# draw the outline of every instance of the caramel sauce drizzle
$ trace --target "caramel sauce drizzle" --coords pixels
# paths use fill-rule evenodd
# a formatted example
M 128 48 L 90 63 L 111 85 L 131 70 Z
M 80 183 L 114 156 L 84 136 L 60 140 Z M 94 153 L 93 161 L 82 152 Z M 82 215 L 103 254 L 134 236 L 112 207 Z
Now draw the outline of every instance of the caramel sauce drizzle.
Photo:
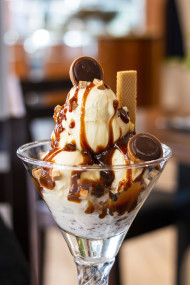
M 75 121 L 72 119 L 69 125 L 69 126 L 71 129 L 75 127 Z
M 51 142 L 51 146 L 53 149 L 58 147 L 60 139 L 60 135 L 64 130 L 63 126 L 62 125 L 62 121 L 66 119 L 66 115 L 67 109 L 66 110 L 65 105 L 63 105 L 60 112 L 59 113 L 56 120 L 56 125 L 54 131 L 55 137 Z M 55 116 L 54 114 L 54 118 L 55 120 Z
M 53 148 L 55 149 L 50 150 L 46 156 L 45 156 L 43 160 L 48 162 L 52 162 L 53 158 L 59 153 L 63 150 L 58 148 L 57 148 Z
M 55 183 L 52 179 L 52 174 L 51 176 L 52 170 L 52 168 L 50 167 L 42 167 L 41 170 L 42 170 L 42 174 L 39 181 L 41 186 L 42 186 L 50 190 L 51 190 L 55 187 Z M 48 162 L 52 162 L 53 158 L 59 153 L 63 150 L 56 148 L 55 148 L 51 150 L 50 150 L 46 156 L 45 156 L 43 160 Z
M 51 175 L 52 169 L 50 168 L 43 167 L 42 170 L 42 174 L 40 178 L 40 185 L 41 185 L 46 188 L 50 190 L 51 190 L 55 187 L 55 183 L 52 179 Z
M 117 200 L 115 201 L 111 199 L 109 199 L 107 203 L 102 207 L 102 210 L 100 214 L 99 213 L 99 218 L 103 219 L 105 216 L 109 214 L 109 215 L 113 216 L 114 213 L 117 212 L 119 216 L 120 216 L 127 212 L 129 213 L 130 212 L 135 208 L 137 204 L 137 200 L 140 193 L 144 190 L 144 186 L 139 182 L 135 182 L 137 183 L 132 184 L 130 188 L 129 188 L 125 191 L 121 192 L 118 196 Z
M 55 183 L 52 179 L 52 167 L 41 167 L 42 173 L 42 174 L 39 181 L 41 186 L 40 188 L 38 187 L 39 192 L 41 193 L 42 189 L 42 187 L 44 187 L 50 190 L 54 190 L 52 189 L 55 187 Z M 76 149 L 76 145 L 74 144 L 67 144 L 63 149 L 55 148 L 49 151 L 47 155 L 45 156 L 43 160 L 49 162 L 54 162 L 53 160 L 55 156 L 59 153 L 63 151 L 75 151 Z
M 54 119 L 56 123 L 56 126 L 54 130 L 55 137 L 51 142 L 51 147 L 53 148 L 57 148 L 59 145 L 60 138 L 60 134 L 64 131 L 64 129 L 62 125 L 62 121 L 67 119 L 66 116 L 67 111 L 72 112 L 75 104 L 75 106 L 77 105 L 79 88 L 77 87 L 73 96 L 70 100 L 69 97 L 70 99 L 70 93 L 69 93 L 66 101 L 64 105 L 63 105 L 58 115 L 56 112 L 56 108 L 54 111 Z M 71 128 L 74 128 L 75 124 L 75 122 L 72 122 L 71 124 Z
M 71 99 L 69 99 L 67 103 L 69 111 L 70 112 L 74 111 L 73 110 L 73 107 L 76 106 L 76 105 L 78 101 L 78 95 L 79 89 L 78 85 L 75 89 L 75 92 Z
M 95 208 L 92 202 L 90 201 L 88 201 L 88 205 L 85 211 L 86 214 L 92 214 L 95 210 Z
M 73 202 L 80 203 L 80 187 L 78 185 L 78 181 L 80 178 L 81 172 L 79 171 L 72 171 L 71 178 L 71 186 L 69 190 L 69 193 L 67 198 L 68 200 Z

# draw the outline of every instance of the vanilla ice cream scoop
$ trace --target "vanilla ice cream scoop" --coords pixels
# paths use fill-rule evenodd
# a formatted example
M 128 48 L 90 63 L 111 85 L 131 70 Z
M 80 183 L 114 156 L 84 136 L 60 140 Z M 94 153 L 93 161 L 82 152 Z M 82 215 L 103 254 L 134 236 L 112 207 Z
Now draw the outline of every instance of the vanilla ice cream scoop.
M 113 91 L 107 86 L 103 80 L 103 70 L 100 64 L 94 59 L 90 57 L 80 57 L 73 62 L 70 69 L 70 76 L 74 86 L 70 91 L 67 97 L 66 102 L 63 106 L 58 106 L 55 108 L 54 117 L 56 124 L 56 126 L 52 134 L 52 148 L 63 148 L 68 144 L 75 145 L 78 150 L 83 151 L 87 151 L 91 153 L 99 153 L 113 145 L 115 142 L 128 133 L 134 133 L 134 125 L 130 120 L 128 113 L 127 107 L 122 108 L 118 108 L 119 103 Z
M 111 146 L 116 141 L 128 133 L 132 133 L 134 130 L 134 126 L 130 121 L 127 110 L 127 108 L 122 108 L 118 109 L 118 102 L 114 93 L 114 92 L 101 81 L 97 79 L 90 83 L 84 81 L 76 87 L 72 88 L 67 97 L 65 105 L 59 108 L 55 109 L 55 113 L 54 117 L 57 124 L 53 133 L 52 134 L 52 146 L 54 147 L 62 148 L 69 144 L 74 144 L 78 150 L 86 150 L 92 152 L 99 152 Z

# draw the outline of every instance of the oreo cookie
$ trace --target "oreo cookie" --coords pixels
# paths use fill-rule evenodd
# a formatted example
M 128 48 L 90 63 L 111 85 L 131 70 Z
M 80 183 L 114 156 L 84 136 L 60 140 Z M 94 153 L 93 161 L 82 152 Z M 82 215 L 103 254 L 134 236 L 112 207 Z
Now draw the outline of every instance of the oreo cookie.
M 162 146 L 159 140 L 154 136 L 150 134 L 146 133 L 140 133 L 135 135 L 129 140 L 128 147 L 128 155 L 131 160 L 135 162 L 148 161 L 154 160 L 159 158 L 163 156 L 163 153 Z
M 77 58 L 72 64 L 70 68 L 70 73 L 69 71 L 71 82 L 72 80 L 73 85 L 77 86 L 79 83 L 79 81 L 84 81 L 93 82 L 93 81 L 95 78 L 101 80 L 103 80 L 103 70 L 100 64 L 93 58 L 85 56 L 84 56 Z

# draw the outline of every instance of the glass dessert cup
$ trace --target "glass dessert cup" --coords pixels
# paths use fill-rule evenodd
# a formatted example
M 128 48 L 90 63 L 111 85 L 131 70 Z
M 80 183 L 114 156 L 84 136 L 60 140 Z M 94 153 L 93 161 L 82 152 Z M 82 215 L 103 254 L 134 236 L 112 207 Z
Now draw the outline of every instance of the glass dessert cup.
M 116 256 L 124 238 L 136 215 L 151 191 L 154 185 L 160 176 L 171 154 L 170 148 L 162 143 L 163 157 L 152 161 L 126 165 L 103 166 L 93 165 L 83 165 L 73 166 L 60 164 L 44 161 L 40 159 L 40 154 L 51 150 L 51 142 L 47 140 L 27 144 L 20 147 L 17 151 L 18 156 L 31 176 L 33 181 L 47 205 L 63 235 L 73 257 L 77 268 L 79 285 L 90 284 L 108 284 L 108 277 Z M 35 174 L 40 172 L 40 178 Z

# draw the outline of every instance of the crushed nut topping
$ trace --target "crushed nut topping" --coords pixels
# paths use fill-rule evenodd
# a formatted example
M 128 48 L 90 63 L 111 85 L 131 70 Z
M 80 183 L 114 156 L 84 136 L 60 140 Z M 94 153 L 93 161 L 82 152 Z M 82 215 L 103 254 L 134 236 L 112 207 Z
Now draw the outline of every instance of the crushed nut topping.
M 52 177 L 53 181 L 59 180 L 61 177 L 61 172 L 58 170 L 54 170 L 52 173 Z
M 40 153 L 40 159 L 43 160 L 47 153 L 48 152 L 44 152 Z
M 32 169 L 32 173 L 35 179 L 36 178 L 38 180 L 39 180 L 42 174 L 42 169 L 34 169 L 33 171 Z
M 95 78 L 93 82 L 97 87 L 97 89 L 104 90 L 107 88 L 105 86 L 103 80 L 96 79 Z
M 83 89 L 87 87 L 87 81 L 79 81 L 79 86 L 78 84 L 79 88 L 79 89 Z
M 72 110 L 74 110 L 78 107 L 78 103 L 75 101 L 74 100 L 71 104 L 72 108 Z
M 80 192 L 80 197 L 82 198 L 86 198 L 88 194 L 88 191 L 84 189 L 81 189 Z
M 57 123 L 57 119 L 58 115 L 60 112 L 62 108 L 62 106 L 61 105 L 57 105 L 54 109 L 54 116 L 53 116 L 56 123 Z

